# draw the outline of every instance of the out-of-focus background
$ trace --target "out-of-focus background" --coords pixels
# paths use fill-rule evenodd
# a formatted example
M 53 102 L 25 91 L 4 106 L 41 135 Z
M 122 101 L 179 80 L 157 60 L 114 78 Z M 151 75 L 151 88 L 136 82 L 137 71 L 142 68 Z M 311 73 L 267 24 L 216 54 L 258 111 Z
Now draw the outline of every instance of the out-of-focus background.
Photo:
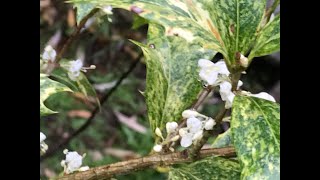
M 145 155 L 149 153 L 153 146 L 153 142 L 146 114 L 146 106 L 144 98 L 139 91 L 144 91 L 145 85 L 146 68 L 142 58 L 140 62 L 133 71 L 102 106 L 102 110 L 93 120 L 91 125 L 64 147 L 70 150 L 87 154 L 83 164 L 92 167 L 111 163 Z M 133 14 L 124 10 L 114 9 L 112 16 L 105 16 L 99 19 L 91 18 L 88 22 L 78 38 L 72 44 L 70 48 L 64 56 L 69 59 L 83 59 L 86 67 L 94 64 L 97 68 L 86 73 L 89 80 L 94 86 L 100 98 L 107 93 L 119 78 L 129 67 L 137 57 L 140 52 L 139 48 L 127 39 L 131 39 L 141 42 L 146 42 L 147 24 L 135 30 L 131 28 L 133 20 Z M 62 140 L 68 137 L 84 123 L 91 114 L 92 108 L 75 96 L 68 93 L 59 93 L 52 96 L 46 101 L 46 106 L 61 113 L 41 118 L 41 131 L 47 135 L 46 143 L 49 147 L 53 147 Z M 59 50 L 75 28 L 75 12 L 71 4 L 67 4 L 62 0 L 40 0 L 40 53 L 42 53 L 45 46 L 49 44 Z M 280 103 L 280 52 L 271 55 L 255 59 L 241 79 L 244 83 L 242 88 L 256 94 L 262 91 L 270 93 Z M 56 176 L 63 171 L 60 163 L 65 157 L 61 149 L 51 156 L 41 160 L 40 176 L 44 179 Z M 166 179 L 166 174 L 151 169 L 117 177 L 115 179 Z M 215 104 L 221 100 L 218 94 L 212 94 L 200 109 L 206 115 L 214 114 L 218 108 Z M 108 18 L 112 18 L 112 23 L 108 22 Z

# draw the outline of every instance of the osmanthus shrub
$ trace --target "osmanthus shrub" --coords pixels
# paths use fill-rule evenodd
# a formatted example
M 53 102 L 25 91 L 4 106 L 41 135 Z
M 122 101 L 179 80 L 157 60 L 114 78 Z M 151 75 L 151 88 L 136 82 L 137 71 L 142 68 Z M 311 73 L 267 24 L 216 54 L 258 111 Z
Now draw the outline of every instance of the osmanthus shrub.
M 165 157 L 170 153 L 174 154 L 182 148 L 191 164 L 176 160 L 181 166 L 171 166 L 174 162 L 161 161 L 162 165 L 167 163 L 170 168 L 168 179 L 280 179 L 280 106 L 273 97 L 265 92 L 255 94 L 241 90 L 242 83 L 241 76 L 250 65 L 254 57 L 264 56 L 280 50 L 280 13 L 274 15 L 275 8 L 279 5 L 279 1 L 275 0 L 269 8 L 265 0 L 70 0 L 77 9 L 77 23 L 93 11 L 103 11 L 110 15 L 113 8 L 120 8 L 131 11 L 139 16 L 134 23 L 135 27 L 148 23 L 148 39 L 147 44 L 132 41 L 142 49 L 146 62 L 147 71 L 146 80 L 146 88 L 144 94 L 148 110 L 148 117 L 155 141 L 152 154 Z M 40 57 L 40 115 L 45 116 L 56 112 L 46 107 L 43 102 L 52 94 L 67 91 L 71 93 L 80 92 L 100 106 L 94 90 L 84 74 L 89 69 L 95 69 L 94 65 L 84 68 L 82 60 L 70 60 L 64 59 L 56 61 L 56 51 L 48 45 Z M 217 136 L 211 148 L 233 147 L 236 153 L 236 157 L 226 157 L 213 154 L 209 157 L 199 158 L 201 149 L 213 132 L 223 121 L 230 121 L 231 125 L 229 130 Z M 213 91 L 219 92 L 224 103 L 223 107 L 219 113 L 213 117 L 198 113 L 197 109 L 207 95 Z M 82 156 L 75 152 L 69 152 L 65 150 L 66 158 L 62 163 L 66 177 L 76 171 L 89 173 L 92 168 L 86 166 L 82 167 Z M 40 132 L 40 154 L 44 154 L 48 147 L 44 142 L 46 136 Z M 95 171 L 97 177 L 103 178 L 108 175 L 108 169 L 99 175 L 101 168 Z M 216 62 L 211 61 L 217 53 L 221 53 L 224 58 Z M 226 116 L 226 111 L 231 111 L 231 116 Z

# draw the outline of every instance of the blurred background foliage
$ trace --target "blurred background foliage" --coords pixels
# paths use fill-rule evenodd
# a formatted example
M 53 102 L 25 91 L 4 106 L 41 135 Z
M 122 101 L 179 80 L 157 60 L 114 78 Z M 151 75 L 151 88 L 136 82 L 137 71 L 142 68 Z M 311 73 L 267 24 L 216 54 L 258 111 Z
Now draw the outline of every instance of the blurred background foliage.
M 140 91 L 144 91 L 145 85 L 146 68 L 142 58 L 140 62 L 134 70 L 122 83 L 103 106 L 101 112 L 95 117 L 93 122 L 89 127 L 70 142 L 65 148 L 87 154 L 83 164 L 92 167 L 107 164 L 132 158 L 147 155 L 153 147 L 153 141 L 146 115 L 146 107 L 144 98 Z M 134 17 L 132 13 L 114 8 L 112 16 L 92 17 L 88 22 L 77 39 L 72 44 L 64 57 L 71 59 L 84 59 L 85 66 L 96 65 L 97 68 L 86 73 L 89 80 L 95 88 L 99 97 L 108 92 L 123 73 L 128 69 L 130 65 L 138 56 L 141 50 L 127 39 L 131 39 L 141 42 L 146 42 L 147 24 L 135 30 L 132 26 Z M 70 93 L 59 93 L 50 97 L 45 103 L 48 107 L 61 113 L 40 118 L 41 131 L 47 135 L 46 142 L 50 148 L 68 136 L 83 124 L 90 115 L 92 108 L 85 103 L 78 97 Z M 42 53 L 45 46 L 49 44 L 58 51 L 75 28 L 75 11 L 71 5 L 62 0 L 40 0 L 40 53 Z M 276 100 L 280 103 L 280 52 L 273 55 L 257 58 L 253 61 L 246 74 L 241 77 L 244 84 L 243 89 L 256 93 L 263 91 L 267 92 L 274 96 Z M 59 162 L 66 157 L 61 151 L 41 161 L 40 175 L 44 180 L 55 176 L 64 171 Z M 148 169 L 127 175 L 119 176 L 115 179 L 165 179 L 167 175 L 152 169 Z M 219 108 L 216 104 L 220 102 L 219 94 L 212 94 L 200 108 L 200 111 L 207 115 L 214 115 Z M 229 127 L 226 122 L 221 131 L 225 131 Z M 222 57 L 218 55 L 214 58 L 218 60 Z M 107 21 L 109 17 L 113 22 Z

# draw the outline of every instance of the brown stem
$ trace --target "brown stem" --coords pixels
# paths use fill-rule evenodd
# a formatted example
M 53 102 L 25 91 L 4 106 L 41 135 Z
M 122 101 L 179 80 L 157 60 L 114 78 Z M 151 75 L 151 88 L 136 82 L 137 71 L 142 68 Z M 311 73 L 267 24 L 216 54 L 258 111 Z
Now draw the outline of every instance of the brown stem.
M 156 154 L 140 158 L 133 159 L 108 165 L 92 168 L 86 171 L 74 173 L 75 174 L 66 175 L 57 179 L 62 180 L 78 180 L 76 179 L 87 180 L 107 179 L 116 175 L 120 175 L 125 174 L 147 168 L 155 166 L 165 166 L 182 163 L 190 162 L 194 161 L 188 155 L 186 151 L 181 151 L 183 152 L 178 152 L 166 154 Z M 203 158 L 208 157 L 214 155 L 226 157 L 235 157 L 235 151 L 233 147 L 227 147 L 225 148 L 219 148 L 205 149 L 201 150 L 199 154 L 199 158 Z
M 266 23 L 269 22 L 271 15 L 275 10 L 279 4 L 280 2 L 280 0 L 275 0 L 271 7 L 269 7 L 266 11 L 265 17 L 266 19 Z
M 77 26 L 75 30 L 70 36 L 64 44 L 62 48 L 57 55 L 55 61 L 58 65 L 58 63 L 61 59 L 61 58 L 65 52 L 71 44 L 76 38 L 80 33 L 81 30 L 84 26 L 88 19 L 92 17 L 93 15 L 99 11 L 99 10 L 100 9 L 96 8 L 94 9 L 80 21 L 79 25 Z
M 50 149 L 44 156 L 40 157 L 40 162 L 47 158 L 52 156 L 53 155 L 59 150 L 66 146 L 70 141 L 90 126 L 93 121 L 96 115 L 99 111 L 99 107 L 97 107 L 92 111 L 91 115 L 81 127 L 72 133 L 69 137 L 65 139 L 57 145 Z M 128 70 L 124 73 L 122 75 L 118 80 L 116 83 L 109 92 L 105 94 L 100 100 L 101 106 L 105 103 L 108 99 L 119 86 L 122 82 L 135 68 L 140 61 L 139 62 L 140 59 L 143 55 L 143 53 L 140 53 L 138 57 L 133 61 Z
M 214 130 L 208 130 L 210 131 L 205 130 L 203 134 L 203 136 L 200 141 L 198 141 L 193 147 L 189 149 L 189 153 L 190 157 L 194 159 L 197 158 L 198 155 L 200 151 L 203 146 L 208 140 L 210 138 L 213 131 Z M 216 126 L 221 124 L 219 123 L 221 123 L 224 116 L 227 111 L 228 110 L 223 107 L 216 116 L 215 118 Z

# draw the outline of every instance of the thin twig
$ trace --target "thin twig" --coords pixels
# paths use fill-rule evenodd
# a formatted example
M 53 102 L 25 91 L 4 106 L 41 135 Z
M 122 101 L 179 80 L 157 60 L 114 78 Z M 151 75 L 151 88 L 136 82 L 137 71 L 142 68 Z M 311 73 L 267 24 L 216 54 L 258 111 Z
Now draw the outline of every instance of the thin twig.
M 272 6 L 267 9 L 266 12 L 265 16 L 266 20 L 267 23 L 270 19 L 271 15 L 275 10 L 280 3 L 280 0 L 275 0 L 275 1 L 272 5 Z
M 66 50 L 68 49 L 71 44 L 76 38 L 80 33 L 82 28 L 84 27 L 88 19 L 92 17 L 93 15 L 99 11 L 99 9 L 97 8 L 95 8 L 81 20 L 79 24 L 74 31 L 67 40 L 64 44 L 60 51 L 58 53 L 56 57 L 55 61 L 58 65 L 58 63 L 61 59 Z
M 89 126 L 92 122 L 99 111 L 99 107 L 97 107 L 92 111 L 91 115 L 81 127 L 74 132 L 67 138 L 65 139 L 56 146 L 50 149 L 45 155 L 40 158 L 40 162 L 45 159 L 53 155 L 59 150 L 67 145 L 71 140 L 82 132 L 89 127 Z M 135 68 L 140 61 L 140 59 L 143 55 L 143 53 L 140 53 L 138 57 L 134 60 L 127 71 L 121 75 L 121 76 L 116 83 L 109 92 L 105 94 L 100 100 L 101 105 L 102 107 L 103 103 L 107 102 L 108 99 L 119 86 L 122 82 Z
M 166 166 L 176 164 L 189 162 L 193 162 L 193 159 L 191 159 L 186 151 L 173 153 L 165 154 L 156 154 L 140 158 L 133 159 L 125 161 L 93 168 L 83 172 L 79 172 L 61 177 L 57 178 L 60 180 L 75 180 L 79 179 L 86 180 L 107 179 L 112 177 L 116 175 L 121 175 L 147 168 L 157 166 Z M 225 157 L 233 157 L 236 155 L 233 147 L 226 147 L 224 148 L 219 148 L 205 149 L 201 150 L 199 154 L 199 158 L 203 158 L 208 157 L 214 155 Z

